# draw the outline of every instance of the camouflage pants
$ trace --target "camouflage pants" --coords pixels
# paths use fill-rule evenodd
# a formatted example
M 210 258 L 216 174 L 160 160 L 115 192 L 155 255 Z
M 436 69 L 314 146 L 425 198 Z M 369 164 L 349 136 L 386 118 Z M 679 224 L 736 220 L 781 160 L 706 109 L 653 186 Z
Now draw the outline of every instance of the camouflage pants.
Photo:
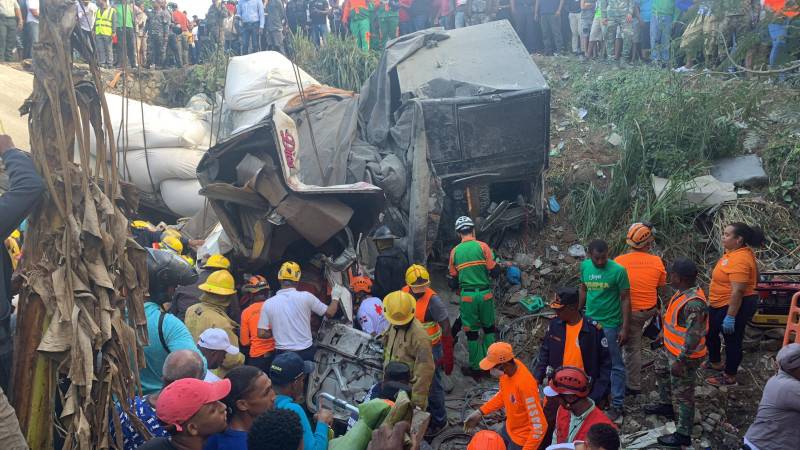
M 695 394 L 696 376 L 701 360 L 688 360 L 685 366 L 685 375 L 681 377 L 675 377 L 670 372 L 670 368 L 677 358 L 666 350 L 662 349 L 661 356 L 655 359 L 655 370 L 657 377 L 657 383 L 660 396 L 660 402 L 664 404 L 678 405 L 677 432 L 687 436 L 691 436 L 694 422 L 695 408 Z
M 605 38 L 607 49 L 607 55 L 614 55 L 615 39 L 622 39 L 622 56 L 625 60 L 629 57 L 633 41 L 633 24 L 626 21 L 626 16 L 609 15 L 605 33 Z

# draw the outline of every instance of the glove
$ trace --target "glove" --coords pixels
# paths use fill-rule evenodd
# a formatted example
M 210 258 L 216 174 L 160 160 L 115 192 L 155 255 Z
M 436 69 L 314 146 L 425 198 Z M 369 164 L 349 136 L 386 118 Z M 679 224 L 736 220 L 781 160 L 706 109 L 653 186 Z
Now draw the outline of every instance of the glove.
M 442 339 L 443 352 L 443 356 L 441 360 L 441 364 L 446 375 L 450 375 L 452 373 L 454 366 L 454 340 L 452 336 L 443 336 Z
M 726 316 L 723 321 L 722 325 L 723 333 L 726 334 L 733 334 L 735 329 L 735 318 L 734 316 L 726 315 Z
M 448 277 L 448 285 L 451 289 L 455 291 L 459 288 L 459 283 L 458 278 L 454 277 Z

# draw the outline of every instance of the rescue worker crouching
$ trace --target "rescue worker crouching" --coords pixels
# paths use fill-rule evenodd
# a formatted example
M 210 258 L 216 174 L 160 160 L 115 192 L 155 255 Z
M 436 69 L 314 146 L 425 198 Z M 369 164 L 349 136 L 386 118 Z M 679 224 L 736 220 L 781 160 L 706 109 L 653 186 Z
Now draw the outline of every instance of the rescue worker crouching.
M 489 347 L 487 355 L 480 363 L 481 370 L 489 370 L 493 378 L 499 378 L 499 391 L 465 420 L 464 427 L 468 430 L 478 425 L 484 416 L 501 409 L 505 409 L 506 421 L 501 431 L 501 435 L 506 444 L 508 450 L 537 450 L 543 439 L 548 425 L 541 407 L 538 384 L 528 369 L 520 360 L 516 359 L 511 345 L 504 342 L 496 342 Z
M 384 335 L 384 371 L 390 362 L 397 361 L 404 363 L 408 366 L 412 373 L 411 384 L 411 400 L 414 405 L 424 411 L 427 407 L 429 394 L 435 371 L 435 367 L 430 338 L 420 322 L 415 317 L 415 307 L 416 301 L 412 295 L 402 291 L 396 291 L 391 293 L 384 298 L 384 314 L 387 320 L 391 325 L 389 329 Z
M 442 370 L 448 375 L 452 373 L 454 361 L 454 342 L 450 323 L 445 304 L 437 294 L 430 286 L 430 275 L 425 267 L 416 264 L 409 267 L 405 274 L 406 286 L 401 290 L 414 296 L 416 303 L 414 315 L 421 324 L 431 341 L 433 357 L 436 364 L 436 368 L 429 395 L 429 404 L 431 415 L 431 425 L 428 430 L 429 434 L 435 434 L 447 425 L 447 413 L 445 405 L 445 394 L 442 379 Z
M 356 311 L 356 324 L 359 329 L 373 336 L 377 336 L 383 333 L 387 329 L 389 325 L 383 314 L 383 303 L 380 299 L 371 295 L 372 288 L 373 284 L 371 279 L 366 276 L 356 276 L 352 278 L 350 285 L 354 295 Z
M 495 340 L 495 311 L 491 278 L 500 274 L 501 268 L 495 260 L 494 253 L 486 243 L 476 240 L 474 223 L 470 217 L 462 216 L 457 219 L 455 229 L 461 238 L 461 242 L 451 250 L 449 262 L 450 288 L 460 289 L 461 302 L 460 307 L 461 319 L 466 336 L 469 356 L 469 366 L 461 369 L 465 375 L 476 377 L 483 376 L 479 364 L 486 354 L 487 349 Z M 483 341 L 480 340 L 480 329 L 483 329 Z
M 237 331 L 238 324 L 227 315 L 226 308 L 236 299 L 233 276 L 226 270 L 218 270 L 211 274 L 205 282 L 197 287 L 203 292 L 200 297 L 200 302 L 190 307 L 186 312 L 185 323 L 196 342 L 199 338 L 202 332 L 210 328 L 219 328 L 225 331 L 231 344 L 238 348 L 239 344 Z M 241 353 L 234 355 L 227 355 L 218 370 L 217 376 L 223 376 L 229 370 L 243 364 L 245 356 Z

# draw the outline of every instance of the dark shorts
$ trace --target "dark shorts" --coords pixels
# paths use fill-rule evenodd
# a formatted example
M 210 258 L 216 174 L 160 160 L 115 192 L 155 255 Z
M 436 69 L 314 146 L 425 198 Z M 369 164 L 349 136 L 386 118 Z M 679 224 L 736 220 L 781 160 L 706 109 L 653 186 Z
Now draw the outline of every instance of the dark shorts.
M 639 31 L 640 35 L 640 43 L 642 49 L 651 49 L 650 40 L 650 21 L 647 22 L 640 22 L 640 27 Z

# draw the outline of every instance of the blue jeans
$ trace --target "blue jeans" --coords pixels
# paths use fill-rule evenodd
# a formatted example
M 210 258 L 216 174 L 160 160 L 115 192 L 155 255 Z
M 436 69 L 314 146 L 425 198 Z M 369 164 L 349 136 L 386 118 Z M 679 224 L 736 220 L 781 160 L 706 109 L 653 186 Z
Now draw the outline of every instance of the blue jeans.
M 457 10 L 455 13 L 454 18 L 454 24 L 455 28 L 463 28 L 466 26 L 465 15 L 465 11 L 461 10 Z
M 445 394 L 442 382 L 442 368 L 437 365 L 430 389 L 428 401 L 428 406 L 431 416 L 431 424 L 434 425 L 446 424 L 447 418 L 447 412 L 445 404 Z M 440 360 L 443 356 L 443 349 L 441 343 L 432 347 L 434 361 Z
M 312 24 L 311 29 L 312 40 L 315 45 L 319 46 L 324 44 L 325 37 L 328 33 L 327 24 L 324 23 L 320 24 Z
M 621 349 L 617 341 L 619 331 L 619 327 L 604 327 L 603 330 L 608 343 L 608 348 L 611 359 L 612 366 L 611 371 L 611 405 L 619 408 L 623 407 L 626 388 L 626 372 Z
M 772 46 L 769 57 L 769 66 L 774 67 L 782 49 L 785 46 L 788 28 L 788 19 L 783 23 L 774 23 L 768 24 L 768 30 L 770 38 L 772 42 Z
M 651 53 L 653 62 L 668 62 L 670 58 L 670 41 L 672 29 L 672 15 L 663 16 L 654 13 L 651 17 L 650 26 L 650 39 Z
M 261 51 L 260 44 L 259 31 L 261 31 L 259 22 L 251 22 L 249 23 L 244 23 L 241 29 L 241 54 L 246 55 L 252 53 Z
M 423 30 L 429 27 L 428 24 L 428 16 L 424 14 L 413 16 L 412 15 L 413 31 L 418 31 Z

